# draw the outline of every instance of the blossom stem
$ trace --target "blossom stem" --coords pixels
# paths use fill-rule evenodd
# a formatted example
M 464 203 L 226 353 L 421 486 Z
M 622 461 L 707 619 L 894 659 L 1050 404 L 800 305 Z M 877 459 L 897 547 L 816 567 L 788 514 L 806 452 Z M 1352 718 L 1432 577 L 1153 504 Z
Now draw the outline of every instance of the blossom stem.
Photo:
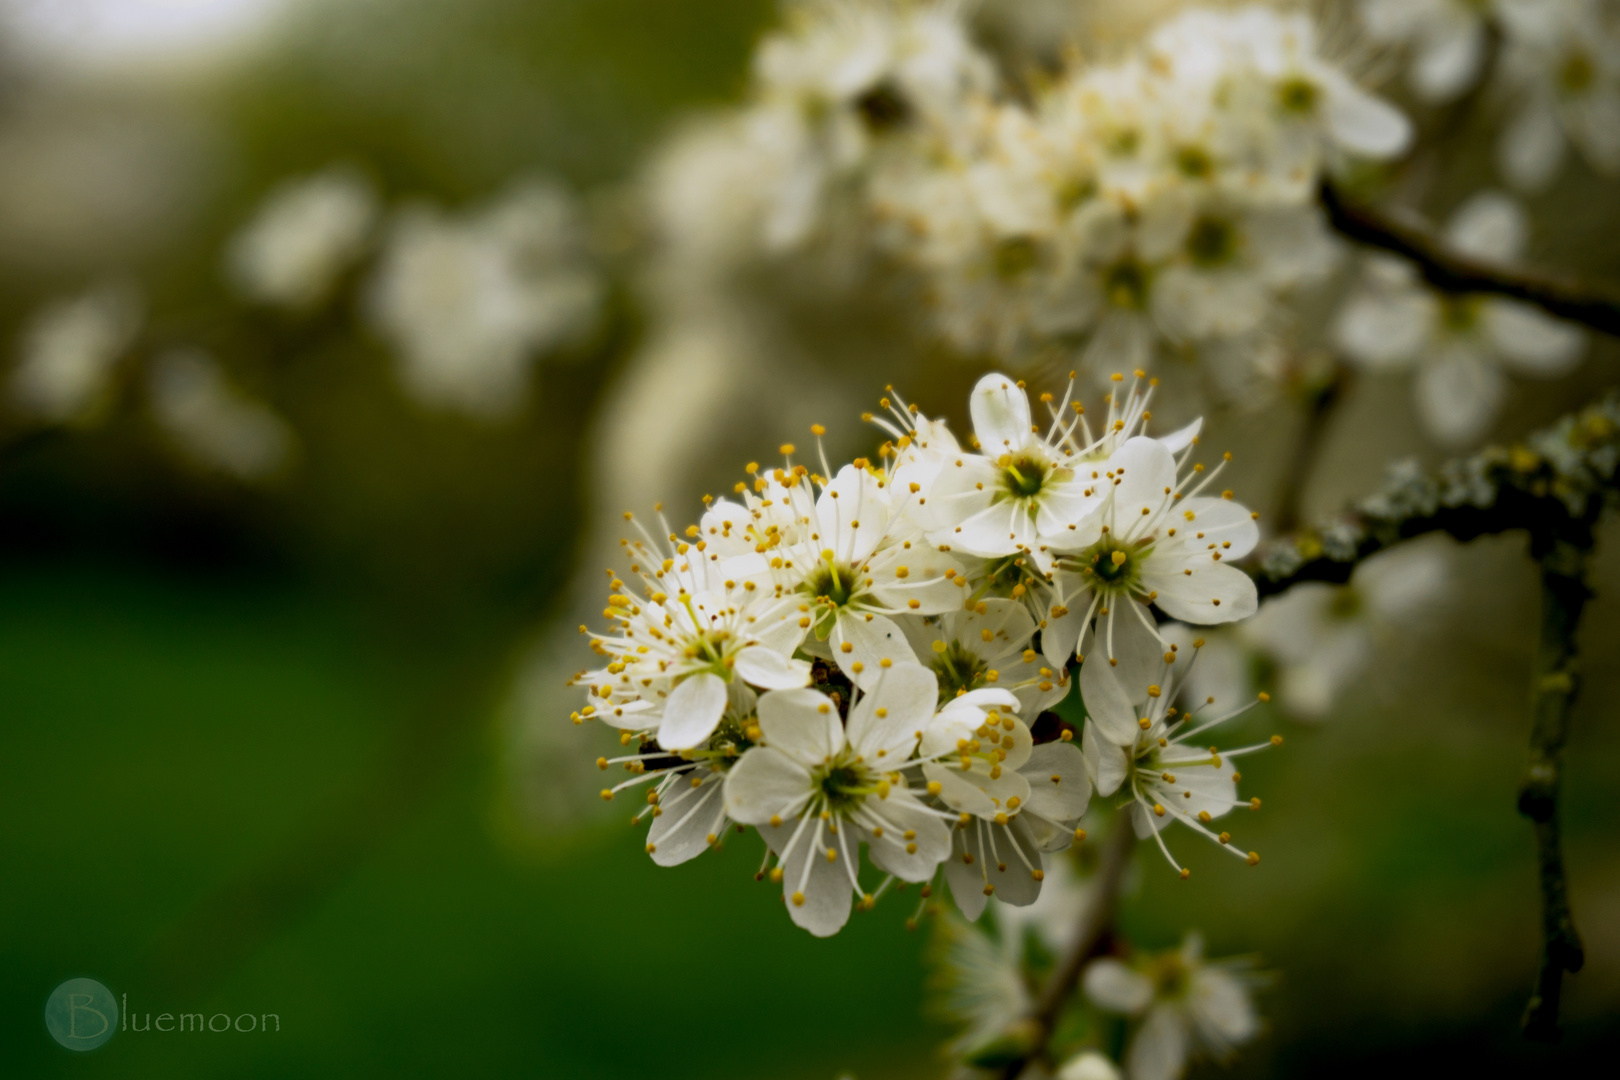
M 1276 518 L 1272 525 L 1280 532 L 1289 532 L 1298 527 L 1302 519 L 1303 498 L 1331 426 L 1330 418 L 1349 390 L 1355 373 L 1347 365 L 1337 362 L 1327 380 L 1305 390 L 1305 410 L 1295 448 L 1287 463 L 1281 485 Z
M 1410 259 L 1427 283 L 1445 293 L 1498 295 L 1531 303 L 1554 315 L 1607 334 L 1620 336 L 1620 293 L 1611 288 L 1590 286 L 1564 277 L 1511 268 L 1463 256 L 1447 249 L 1425 228 L 1396 219 L 1345 194 L 1330 181 L 1324 180 L 1319 189 L 1319 200 L 1333 229 L 1349 239 Z
M 1041 992 L 1028 1022 L 1031 1028 L 1025 1053 L 1003 1066 L 999 1074 L 1001 1080 L 1017 1080 L 1033 1062 L 1045 1055 L 1046 1046 L 1088 963 L 1099 954 L 1111 927 L 1135 835 L 1129 812 L 1120 811 L 1115 813 L 1110 833 L 1106 839 L 1087 903 L 1082 906 L 1073 943 L 1062 957 Z
M 1544 1041 L 1556 1038 L 1563 975 L 1581 970 L 1585 954 L 1570 911 L 1561 843 L 1558 798 L 1561 786 L 1563 750 L 1569 734 L 1571 710 L 1579 685 L 1575 637 L 1585 602 L 1592 596 L 1586 581 L 1590 547 L 1558 538 L 1541 557 L 1542 599 L 1542 627 L 1533 679 L 1530 760 L 1519 795 L 1518 809 L 1534 823 L 1543 906 L 1543 945 L 1535 985 L 1523 1017 L 1525 1036 Z

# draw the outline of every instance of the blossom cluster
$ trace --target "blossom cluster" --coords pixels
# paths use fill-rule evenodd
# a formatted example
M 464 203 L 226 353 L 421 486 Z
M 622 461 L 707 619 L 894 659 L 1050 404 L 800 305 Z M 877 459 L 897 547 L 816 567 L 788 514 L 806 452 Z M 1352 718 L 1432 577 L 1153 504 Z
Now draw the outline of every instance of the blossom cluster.
M 1004 374 L 985 375 L 971 393 L 972 435 L 966 442 L 892 393 L 868 419 L 889 434 L 876 457 L 832 468 L 819 444 L 814 467 L 799 463 L 790 444 L 776 469 L 751 464 L 729 498 L 709 499 L 698 522 L 677 533 L 665 522 L 623 542 L 634 587 L 615 575 L 603 614 L 611 628 L 589 636 L 604 665 L 576 676 L 588 699 L 572 718 L 611 725 L 631 754 L 597 762 L 632 774 L 603 798 L 646 784 L 647 851 L 659 865 L 681 864 L 718 843 L 731 827 L 755 826 L 770 848 L 759 874 L 780 883 L 792 920 L 821 937 L 839 930 L 856 902 L 869 905 L 896 881 L 929 884 L 942 873 L 961 911 L 976 919 L 992 895 L 1014 906 L 1033 903 L 1045 878 L 1044 855 L 1074 843 L 1093 791 L 1130 806 L 1138 835 L 1153 838 L 1183 877 L 1160 832 L 1178 821 L 1252 864 L 1259 860 L 1209 824 L 1235 807 L 1259 804 L 1238 799 L 1235 759 L 1264 745 L 1223 752 L 1188 741 L 1222 721 L 1177 708 L 1178 689 L 1193 663 L 1157 616 L 1194 624 L 1229 624 L 1256 611 L 1253 581 L 1233 564 L 1257 544 L 1256 516 L 1215 486 L 1224 464 L 1195 461 L 1199 422 L 1162 436 L 1149 434 L 1154 384 L 1139 373 L 1128 389 L 1119 375 L 1094 427 L 1071 379 L 1064 395 L 1041 394 L 1039 419 L 1023 384 Z M 1087 717 L 1079 736 L 1052 711 L 1075 687 L 1075 669 Z M 884 880 L 869 889 L 859 860 L 861 847 Z
M 1143 366 L 1162 353 L 1197 355 L 1242 370 L 1275 351 L 1266 347 L 1280 316 L 1279 297 L 1324 277 L 1336 257 L 1312 198 L 1322 173 L 1349 159 L 1388 159 L 1404 151 L 1411 129 L 1401 112 L 1364 90 L 1324 50 L 1309 16 L 1262 7 L 1184 10 L 1111 64 L 1075 62 L 1031 87 L 1014 86 L 970 36 L 961 4 L 832 1 L 796 6 L 787 28 L 765 40 L 756 54 L 754 99 L 720 130 L 705 130 L 710 148 L 659 174 L 666 216 L 717 222 L 754 241 L 705 245 L 710 256 L 833 246 L 857 221 L 861 244 L 918 274 L 938 331 L 961 352 L 1023 362 L 1053 343 L 1085 343 L 1082 364 L 1104 374 L 1110 365 Z M 723 215 L 677 197 L 700 187 L 728 192 Z M 725 173 L 736 181 L 717 188 L 697 181 Z
M 309 319 L 358 284 L 368 323 L 396 352 L 400 385 L 417 403 L 486 420 L 510 419 L 525 403 L 535 361 L 585 342 L 599 324 L 607 289 L 576 197 L 554 178 L 523 179 L 484 205 L 455 215 L 418 201 L 386 217 L 377 194 L 360 170 L 340 165 L 277 185 L 225 248 L 224 271 L 241 299 L 297 319 Z M 17 410 L 38 424 L 89 426 L 101 420 L 117 397 L 123 369 L 141 362 L 150 414 L 184 456 L 205 467 L 245 480 L 267 479 L 288 462 L 295 439 L 285 420 L 230 381 L 216 359 L 191 346 L 143 357 L 144 304 L 136 287 L 122 282 L 95 286 L 79 298 L 46 305 L 25 332 L 19 362 L 10 374 L 9 397 Z
M 1375 43 L 1405 47 L 1408 83 L 1416 98 L 1432 105 L 1454 101 L 1477 85 L 1490 68 L 1492 34 L 1500 40 L 1493 85 L 1508 114 L 1496 146 L 1497 167 L 1512 186 L 1526 192 L 1541 192 L 1559 176 L 1572 149 L 1597 171 L 1612 176 L 1620 173 L 1620 8 L 1610 0 L 1362 0 L 1358 10 L 1365 33 Z

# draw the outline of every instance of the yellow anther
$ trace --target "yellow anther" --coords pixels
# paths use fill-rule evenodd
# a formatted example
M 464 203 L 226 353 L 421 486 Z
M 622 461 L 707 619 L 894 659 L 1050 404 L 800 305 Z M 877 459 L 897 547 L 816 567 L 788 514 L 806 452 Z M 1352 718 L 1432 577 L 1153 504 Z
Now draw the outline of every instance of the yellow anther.
M 1258 696 L 1258 700 L 1263 703 L 1268 703 L 1271 699 L 1269 693 L 1261 692 Z
M 791 901 L 795 906 L 803 906 L 805 899 L 803 892 L 796 892 L 792 894 Z
M 603 789 L 600 794 L 602 799 L 605 801 L 611 801 L 615 794 L 609 789 Z
M 818 423 L 819 424 L 812 424 L 810 429 L 812 434 L 818 437 L 824 435 L 826 430 L 824 426 Z M 787 453 L 792 451 L 783 451 Z
M 927 793 L 932 796 L 938 796 L 942 790 L 942 786 L 940 782 L 936 781 L 930 781 L 926 786 Z
M 1251 851 L 1247 853 L 1246 861 L 1249 866 L 1255 866 L 1259 864 L 1260 858 L 1257 852 Z
M 1152 808 L 1155 815 L 1161 817 L 1165 815 L 1166 811 L 1163 805 L 1158 803 L 1155 803 Z
M 825 853 L 826 861 L 830 863 L 836 862 L 837 858 L 837 849 L 829 847 L 825 849 Z
M 774 883 L 779 883 L 783 880 L 784 872 L 782 866 L 777 866 L 772 869 L 769 874 L 770 880 Z
M 1161 688 L 1155 684 L 1148 687 L 1148 695 L 1152 698 L 1159 698 L 1161 695 Z

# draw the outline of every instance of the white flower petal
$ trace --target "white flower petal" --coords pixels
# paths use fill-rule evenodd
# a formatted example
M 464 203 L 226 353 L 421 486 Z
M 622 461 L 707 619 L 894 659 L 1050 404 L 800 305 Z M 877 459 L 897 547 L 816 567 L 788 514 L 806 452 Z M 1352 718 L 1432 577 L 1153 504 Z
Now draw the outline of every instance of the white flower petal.
M 663 709 L 663 718 L 657 733 L 659 744 L 669 750 L 692 749 L 706 741 L 719 723 L 727 702 L 727 686 L 724 680 L 711 672 L 700 672 L 686 678 L 671 691 Z
M 1480 349 L 1458 345 L 1440 351 L 1420 370 L 1415 386 L 1419 414 L 1436 440 L 1448 446 L 1460 447 L 1478 439 L 1495 419 L 1506 391 L 1505 379 Z
M 1324 89 L 1327 93 L 1325 120 L 1334 140 L 1345 149 L 1370 158 L 1383 159 L 1393 158 L 1404 152 L 1412 137 L 1411 122 L 1394 106 L 1362 90 L 1345 77 L 1333 72 L 1335 77 L 1324 79 Z
M 1504 128 L 1498 139 L 1496 156 L 1498 168 L 1515 188 L 1528 193 L 1538 192 L 1546 188 L 1561 171 L 1565 155 L 1566 141 L 1556 113 L 1546 102 L 1533 101 L 1520 109 Z
M 1454 212 L 1446 227 L 1445 238 L 1447 245 L 1462 254 L 1484 260 L 1509 262 L 1520 258 L 1526 242 L 1528 226 L 1523 210 L 1513 198 L 1499 192 L 1485 191 L 1472 196 Z
M 807 686 L 811 678 L 811 666 L 808 662 L 790 659 L 773 649 L 761 645 L 746 648 L 738 652 L 734 659 L 734 672 L 746 683 L 765 690 L 788 689 Z
M 870 689 L 857 703 L 848 721 L 845 740 L 869 763 L 877 767 L 896 766 L 910 756 L 921 734 L 933 719 L 939 691 L 937 678 L 933 672 L 915 663 L 903 662 L 886 669 L 880 667 Z
M 1124 747 L 1098 735 L 1098 726 L 1089 720 L 1082 730 L 1082 748 L 1087 770 L 1097 795 L 1104 797 L 1111 795 L 1118 789 L 1129 773 L 1130 766 L 1128 752 Z
M 1153 1000 L 1153 982 L 1118 960 L 1105 957 L 1094 961 L 1086 967 L 1083 984 L 1086 995 L 1100 1007 L 1113 1012 L 1134 1015 L 1146 1009 Z
M 820 764 L 844 746 L 844 735 L 839 712 L 830 699 L 818 691 L 801 688 L 767 692 L 759 698 L 757 713 L 765 744 L 790 757 L 802 766 L 809 767 Z
M 907 791 L 897 788 L 885 799 L 869 797 L 861 809 L 860 818 L 872 863 L 880 869 L 905 881 L 923 882 L 932 878 L 940 865 L 949 855 L 951 843 L 949 826 Z M 875 836 L 874 824 L 884 830 L 881 837 Z M 915 844 L 915 851 L 906 850 Z
M 1125 1056 L 1126 1070 L 1131 1080 L 1178 1080 L 1185 1070 L 1188 1054 L 1188 1035 L 1185 1018 L 1174 1006 L 1163 1004 L 1152 1009 L 1133 1040 Z
M 894 622 L 886 616 L 844 609 L 840 611 L 830 639 L 833 658 L 843 672 L 862 689 L 869 689 L 875 685 L 883 671 L 882 662 L 887 660 L 896 665 L 903 663 L 916 665 L 916 657 L 904 634 Z M 861 671 L 854 670 L 856 663 L 861 665 Z
M 1025 809 L 1059 823 L 1074 823 L 1085 811 L 1090 801 L 1091 785 L 1082 751 L 1071 743 L 1052 742 L 1035 746 L 1028 761 L 1019 770 L 1030 783 L 1030 794 Z
M 1480 315 L 1485 331 L 1494 345 L 1501 360 L 1523 373 L 1549 377 L 1564 374 L 1578 363 L 1586 347 L 1586 336 L 1574 325 L 1548 316 L 1538 309 L 1517 301 L 1494 298 L 1482 303 Z
M 659 866 L 674 866 L 685 862 L 701 854 L 711 846 L 710 836 L 723 836 L 727 813 L 723 787 L 726 776 L 716 771 L 700 767 L 679 778 L 668 788 L 659 805 L 660 814 L 653 817 L 648 836 L 652 860 Z
M 746 824 L 763 825 L 790 808 L 792 803 L 810 790 L 812 781 L 807 769 L 788 755 L 770 747 L 753 747 L 746 751 L 726 775 L 724 786 L 725 809 L 731 817 Z M 667 808 L 663 817 L 670 816 Z
M 983 453 L 993 459 L 1001 454 L 1021 447 L 1031 436 L 1031 415 L 1027 396 L 1016 380 L 1004 375 L 992 373 L 981 378 L 975 386 L 970 399 L 970 411 L 975 432 Z
M 1140 731 L 1137 710 L 1113 670 L 1100 653 L 1095 653 L 1081 665 L 1080 690 L 1088 715 L 1104 739 L 1118 746 L 1126 746 L 1134 743 Z

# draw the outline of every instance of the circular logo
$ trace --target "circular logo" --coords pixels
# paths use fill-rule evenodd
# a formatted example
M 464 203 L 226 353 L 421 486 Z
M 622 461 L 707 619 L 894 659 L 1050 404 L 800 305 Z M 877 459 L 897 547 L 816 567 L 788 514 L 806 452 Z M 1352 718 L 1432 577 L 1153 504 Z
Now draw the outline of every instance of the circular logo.
M 101 983 L 89 978 L 75 978 L 64 982 L 55 989 L 47 1001 L 45 1009 L 46 1027 L 58 1043 L 71 1050 L 84 1051 L 95 1049 L 111 1038 L 117 1027 L 118 1009 L 114 995 Z

